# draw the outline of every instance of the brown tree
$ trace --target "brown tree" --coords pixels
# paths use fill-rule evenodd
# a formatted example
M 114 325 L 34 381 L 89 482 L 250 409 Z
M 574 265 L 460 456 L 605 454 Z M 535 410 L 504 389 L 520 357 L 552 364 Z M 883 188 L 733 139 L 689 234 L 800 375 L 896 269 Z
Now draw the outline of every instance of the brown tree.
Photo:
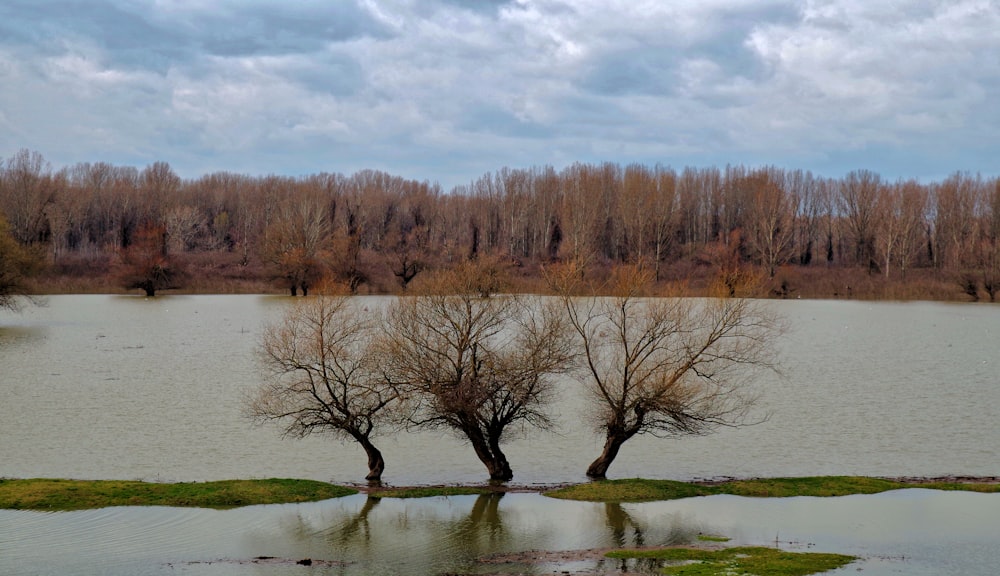
M 300 289 L 303 295 L 307 295 L 309 288 L 323 277 L 323 270 L 321 252 L 329 242 L 330 225 L 325 211 L 320 201 L 310 198 L 304 198 L 281 205 L 265 232 L 263 251 L 263 259 L 271 268 L 273 277 L 287 286 L 291 295 L 295 297 Z
M 747 423 L 749 410 L 757 398 L 747 383 L 757 369 L 774 366 L 772 342 L 779 329 L 779 321 L 759 302 L 746 297 L 751 286 L 743 285 L 737 295 L 729 296 L 730 287 L 719 286 L 715 298 L 699 299 L 672 297 L 648 298 L 653 273 L 638 266 L 625 266 L 615 269 L 610 284 L 602 289 L 612 296 L 573 298 L 580 272 L 570 266 L 549 276 L 555 289 L 563 295 L 562 300 L 582 357 L 577 375 L 595 406 L 595 427 L 605 435 L 604 449 L 586 470 L 590 478 L 604 478 L 624 443 L 638 434 L 672 437 L 704 434 L 720 426 L 735 426 Z
M 55 201 L 56 192 L 52 179 L 51 168 L 40 153 L 23 149 L 0 165 L 0 209 L 6 216 L 11 234 L 22 244 L 29 244 L 46 241 L 49 233 L 45 210 Z
M 154 297 L 157 291 L 180 288 L 185 276 L 181 267 L 169 254 L 167 248 L 167 235 L 163 226 L 146 225 L 136 232 L 133 243 L 119 252 L 118 273 L 122 286 L 128 289 L 143 289 L 147 297 Z
M 315 432 L 355 441 L 364 449 L 368 459 L 368 481 L 379 482 L 386 466 L 372 439 L 392 423 L 399 395 L 383 376 L 378 357 L 372 345 L 379 325 L 372 320 L 370 312 L 358 308 L 350 296 L 321 294 L 314 298 L 294 303 L 279 321 L 266 326 L 258 354 L 267 377 L 247 405 L 248 415 L 259 422 L 280 421 L 286 435 L 302 438 Z
M 991 302 L 996 301 L 996 295 L 1000 288 L 1000 179 L 993 179 L 983 196 L 983 202 L 980 209 L 981 228 L 981 236 L 977 246 L 977 260 L 982 273 L 983 285 Z
M 21 246 L 10 233 L 9 228 L 2 214 L 0 214 L 0 307 L 16 311 L 19 307 L 19 298 L 27 296 L 27 287 L 25 283 L 28 277 L 40 268 L 41 264 L 40 255 L 28 248 Z
M 875 232 L 878 226 L 878 215 L 877 204 L 883 185 L 878 174 L 867 170 L 850 172 L 840 185 L 837 201 L 839 209 L 844 216 L 854 243 L 856 263 L 873 271 L 878 268 L 875 251 Z
M 741 182 L 748 200 L 745 207 L 745 231 L 748 245 L 770 277 L 774 277 L 777 267 L 785 262 L 790 254 L 794 236 L 792 199 L 783 187 L 783 177 L 775 170 L 771 169 L 755 170 Z
M 502 284 L 498 263 L 483 256 L 476 261 L 463 263 L 449 272 L 432 274 L 410 290 L 414 295 L 400 298 L 389 310 L 382 358 L 395 383 L 405 389 L 412 400 L 410 421 L 418 427 L 451 429 L 469 442 L 493 481 L 508 481 L 514 476 L 511 468 L 501 444 L 524 425 L 546 427 L 552 424 L 544 409 L 552 390 L 551 375 L 562 370 L 570 358 L 563 317 L 558 309 L 539 300 L 497 293 Z
M 922 245 L 926 217 L 927 193 L 925 188 L 915 181 L 907 181 L 886 187 L 878 200 L 879 217 L 877 218 L 876 253 L 880 255 L 886 279 L 890 277 L 890 270 L 894 263 L 903 275 Z

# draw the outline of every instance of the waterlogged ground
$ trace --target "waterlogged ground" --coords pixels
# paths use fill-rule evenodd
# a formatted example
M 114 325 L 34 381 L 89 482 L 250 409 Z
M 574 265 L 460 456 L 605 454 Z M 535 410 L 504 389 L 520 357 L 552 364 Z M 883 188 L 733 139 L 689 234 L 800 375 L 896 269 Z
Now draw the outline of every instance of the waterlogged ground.
M 0 574 L 30 575 L 237 574 L 541 574 L 560 570 L 620 573 L 622 566 L 575 551 L 686 542 L 700 531 L 731 536 L 733 545 L 775 544 L 792 550 L 834 552 L 863 557 L 840 574 L 993 575 L 1000 564 L 1000 495 L 934 492 L 916 489 L 869 496 L 760 500 L 723 496 L 621 506 L 549 500 L 537 494 L 374 501 L 360 495 L 326 502 L 220 511 L 165 508 L 116 508 L 59 514 L 0 510 Z M 274 428 L 252 428 L 241 413 L 241 400 L 259 379 L 252 354 L 263 322 L 278 315 L 291 299 L 253 296 L 185 296 L 150 299 L 114 296 L 52 296 L 48 306 L 0 316 L 0 477 L 199 481 L 238 478 L 293 477 L 347 483 L 362 481 L 365 472 L 363 452 L 322 437 L 282 441 Z M 609 473 L 613 478 L 642 477 L 684 480 L 717 477 L 846 475 L 889 476 L 1000 475 L 1000 360 L 1000 306 L 954 304 L 787 301 L 770 303 L 789 320 L 789 334 L 779 342 L 783 371 L 761 379 L 761 410 L 770 417 L 760 425 L 679 441 L 638 438 L 625 447 Z M 584 407 L 577 386 L 562 380 L 553 413 L 557 429 L 516 439 L 508 447 L 518 484 L 544 484 L 586 481 L 582 473 L 601 445 L 580 416 Z M 486 474 L 470 450 L 455 438 L 433 434 L 404 434 L 379 441 L 387 459 L 386 481 L 395 485 L 481 482 Z M 551 565 L 483 563 L 480 559 L 532 551 L 570 555 Z
M 294 302 L 291 298 L 252 296 L 170 296 L 162 298 L 86 295 L 49 297 L 48 306 L 0 315 L 0 476 L 179 481 L 288 477 L 345 483 L 362 482 L 366 471 L 363 450 L 319 436 L 298 440 L 282 439 L 276 427 L 253 427 L 241 412 L 242 400 L 260 380 L 253 354 L 263 323 Z M 789 332 L 780 342 L 782 373 L 761 375 L 759 416 L 769 416 L 764 424 L 675 441 L 638 436 L 625 445 L 609 473 L 614 478 L 642 477 L 684 480 L 719 477 L 846 475 L 891 476 L 1000 475 L 1000 356 L 1000 306 L 921 303 L 908 304 L 828 301 L 769 301 L 788 320 Z M 599 453 L 601 442 L 583 417 L 587 409 L 578 384 L 567 378 L 560 380 L 552 412 L 556 429 L 513 438 L 508 448 L 516 482 L 525 484 L 582 482 L 587 464 Z M 436 433 L 405 433 L 378 439 L 387 464 L 384 480 L 395 485 L 478 482 L 485 479 L 484 469 L 467 445 L 451 435 Z M 373 308 L 385 299 L 370 298 Z
M 712 496 L 665 502 L 623 505 L 555 500 L 536 494 L 519 493 L 413 499 L 374 499 L 361 494 L 317 503 L 262 506 L 224 511 L 171 508 L 119 508 L 57 513 L 0 510 L 0 573 L 14 575 L 104 574 L 109 576 L 183 574 L 213 576 L 250 573 L 265 576 L 309 574 L 366 575 L 513 574 L 613 574 L 649 572 L 652 566 L 606 559 L 592 551 L 616 548 L 698 543 L 698 533 L 730 536 L 730 545 L 769 545 L 800 552 L 833 552 L 858 556 L 862 559 L 831 574 L 992 575 L 1000 562 L 996 536 L 1000 531 L 1000 495 L 910 489 L 874 495 L 822 498 L 755 499 L 731 496 Z

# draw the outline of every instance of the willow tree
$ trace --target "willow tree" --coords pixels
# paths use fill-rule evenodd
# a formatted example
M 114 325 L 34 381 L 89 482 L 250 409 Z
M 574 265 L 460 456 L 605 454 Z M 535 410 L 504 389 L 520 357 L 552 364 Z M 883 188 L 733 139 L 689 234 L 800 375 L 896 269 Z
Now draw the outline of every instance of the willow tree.
M 736 288 L 721 281 L 711 298 L 650 297 L 653 272 L 636 266 L 622 266 L 613 271 L 611 282 L 600 291 L 611 296 L 574 297 L 583 274 L 571 267 L 549 277 L 560 294 L 580 352 L 581 361 L 576 375 L 593 404 L 593 424 L 605 437 L 603 450 L 585 472 L 592 478 L 603 478 L 625 442 L 644 433 L 664 438 L 705 434 L 721 426 L 736 426 L 748 423 L 757 396 L 748 383 L 760 368 L 774 367 L 772 344 L 781 325 L 762 303 L 748 298 L 749 281 Z
M 373 344 L 378 330 L 368 311 L 357 308 L 350 296 L 322 294 L 311 299 L 295 302 L 279 321 L 266 326 L 259 352 L 266 379 L 248 403 L 249 416 L 259 422 L 277 421 L 282 424 L 286 435 L 300 438 L 317 432 L 357 442 L 367 454 L 369 471 L 366 480 L 380 482 L 385 465 L 381 451 L 373 444 L 373 438 L 393 421 L 392 417 L 399 395 L 384 377 Z
M 552 375 L 563 370 L 570 358 L 564 316 L 559 308 L 533 298 L 496 292 L 504 285 L 498 263 L 484 259 L 462 263 L 449 271 L 432 274 L 389 308 L 381 357 L 394 382 L 405 390 L 411 403 L 409 421 L 417 427 L 450 429 L 469 442 L 493 481 L 512 480 L 513 472 L 501 444 L 526 426 L 547 427 L 552 424 L 545 408 L 552 392 Z

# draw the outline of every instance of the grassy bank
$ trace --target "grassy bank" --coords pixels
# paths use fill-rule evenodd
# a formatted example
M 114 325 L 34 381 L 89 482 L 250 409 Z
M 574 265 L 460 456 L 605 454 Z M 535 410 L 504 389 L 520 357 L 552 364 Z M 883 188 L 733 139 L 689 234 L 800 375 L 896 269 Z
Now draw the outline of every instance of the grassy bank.
M 153 483 L 109 480 L 93 481 L 50 479 L 0 479 L 0 509 L 75 510 L 117 506 L 167 506 L 216 508 L 221 509 L 252 505 L 317 501 L 354 494 L 358 490 L 317 481 L 284 479 L 236 480 L 196 483 Z M 591 482 L 546 491 L 545 495 L 560 499 L 603 502 L 644 502 L 723 494 L 757 497 L 818 496 L 822 497 L 877 493 L 891 490 L 916 487 L 941 490 L 958 490 L 982 492 L 1000 492 L 1000 483 L 900 481 L 877 478 L 842 476 L 737 480 L 714 483 L 693 483 L 664 480 L 630 479 Z M 419 486 L 391 488 L 374 488 L 367 490 L 369 496 L 379 498 L 420 498 L 441 496 L 477 495 L 495 492 L 537 490 L 525 488 L 470 486 Z
M 0 480 L 0 508 L 42 510 L 48 511 L 89 509 L 116 506 L 157 506 L 194 507 L 224 509 L 252 505 L 315 501 L 345 496 L 358 492 L 352 489 L 316 481 L 281 479 L 251 480 L 234 480 L 198 483 L 150 483 L 135 481 L 90 481 L 47 479 L 20 479 L 16 480 Z
M 736 547 L 717 550 L 675 548 L 644 550 L 624 550 L 607 553 L 608 557 L 622 559 L 651 559 L 666 562 L 660 572 L 667 574 L 682 574 L 688 576 L 723 576 L 737 574 L 765 574 L 783 576 L 803 576 L 833 570 L 854 561 L 854 557 L 836 554 L 820 553 L 797 553 L 762 547 Z
M 445 496 L 479 495 L 491 493 L 490 488 L 470 486 L 419 486 L 417 487 L 381 488 L 372 489 L 367 492 L 369 496 L 376 498 L 399 498 L 403 499 Z
M 872 494 L 891 490 L 916 487 L 940 490 L 960 490 L 982 492 L 1000 492 L 1000 484 L 991 484 L 952 482 L 912 482 L 866 477 L 842 476 L 823 477 L 780 478 L 737 480 L 716 483 L 693 483 L 663 480 L 629 479 L 600 481 L 570 486 L 547 492 L 547 496 L 573 500 L 607 502 L 635 502 L 669 500 L 692 497 L 725 494 L 753 497 L 777 497 L 808 496 L 827 497 L 857 494 Z

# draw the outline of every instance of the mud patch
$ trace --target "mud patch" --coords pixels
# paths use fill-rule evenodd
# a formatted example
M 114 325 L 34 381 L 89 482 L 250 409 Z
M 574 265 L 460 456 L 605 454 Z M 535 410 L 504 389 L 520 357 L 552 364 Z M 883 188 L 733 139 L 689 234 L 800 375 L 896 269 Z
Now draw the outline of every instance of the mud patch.
M 249 559 L 222 559 L 206 561 L 194 561 L 177 564 L 171 563 L 166 565 L 170 567 L 178 566 L 211 565 L 228 565 L 241 566 L 258 565 L 281 566 L 326 567 L 340 567 L 350 565 L 350 562 L 345 562 L 305 558 L 296 559 L 266 556 L 260 556 Z

